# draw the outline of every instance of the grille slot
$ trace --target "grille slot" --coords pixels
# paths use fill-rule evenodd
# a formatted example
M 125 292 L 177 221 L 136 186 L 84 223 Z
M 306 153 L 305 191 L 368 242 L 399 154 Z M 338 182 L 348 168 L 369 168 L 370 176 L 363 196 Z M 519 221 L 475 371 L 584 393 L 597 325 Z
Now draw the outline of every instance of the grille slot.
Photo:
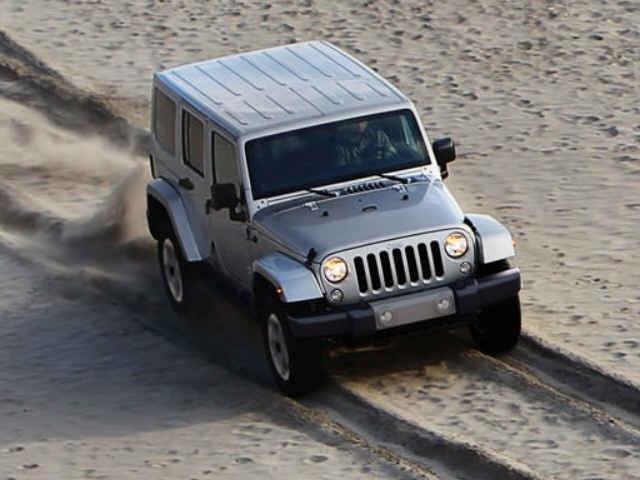
M 397 282 L 400 285 L 404 285 L 406 282 L 406 275 L 402 255 L 402 253 L 400 249 L 397 248 L 392 251 L 395 269 L 396 270 Z
M 368 290 L 368 286 L 363 259 L 360 257 L 354 257 L 354 264 L 357 278 L 360 292 L 364 293 Z
M 389 288 L 393 286 L 395 282 L 392 270 L 388 252 L 383 251 L 380 253 L 380 257 L 385 284 L 386 287 Z
M 418 245 L 418 251 L 420 260 L 420 264 L 422 271 L 422 278 L 425 280 L 429 280 L 431 277 L 431 270 L 430 265 L 427 248 L 423 242 Z
M 444 271 L 442 258 L 438 242 L 432 241 L 430 245 L 431 247 L 431 252 L 433 257 L 433 261 L 435 270 L 435 276 L 444 276 Z
M 380 275 L 376 258 L 375 254 L 368 254 L 367 257 L 367 263 L 369 268 L 369 272 L 371 280 L 371 286 L 373 290 L 379 290 L 381 287 Z
M 430 242 L 421 242 L 353 257 L 353 263 L 359 290 L 361 294 L 366 295 L 383 291 L 389 291 L 427 284 L 444 276 L 444 264 L 439 242 L 434 240 Z
M 418 281 L 418 269 L 413 247 L 408 245 L 405 249 L 405 254 L 407 261 L 409 273 L 409 277 L 412 283 Z

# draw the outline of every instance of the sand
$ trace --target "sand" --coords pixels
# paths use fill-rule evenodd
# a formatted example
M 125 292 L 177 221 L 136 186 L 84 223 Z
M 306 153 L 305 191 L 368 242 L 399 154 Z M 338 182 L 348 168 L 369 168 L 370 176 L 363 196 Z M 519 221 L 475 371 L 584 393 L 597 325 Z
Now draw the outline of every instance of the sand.
M 464 338 L 425 339 L 426 347 L 402 342 L 390 351 L 411 354 L 387 370 L 362 368 L 391 354 L 357 357 L 355 368 L 336 359 L 332 375 L 341 392 L 358 395 L 378 409 L 442 439 L 452 452 L 469 451 L 482 457 L 480 479 L 491 465 L 506 465 L 523 475 L 560 478 L 632 478 L 639 473 L 640 349 L 640 260 L 635 254 L 640 236 L 640 111 L 638 83 L 640 54 L 640 7 L 632 2 L 516 5 L 496 0 L 475 2 L 252 2 L 217 3 L 5 2 L 0 5 L 0 30 L 43 62 L 45 69 L 3 51 L 0 60 L 0 97 L 0 116 L 0 227 L 2 299 L 2 364 L 10 376 L 0 381 L 0 390 L 31 404 L 35 416 L 27 421 L 9 399 L 1 412 L 5 450 L 0 457 L 0 472 L 9 476 L 82 476 L 85 468 L 115 477 L 144 475 L 145 461 L 166 465 L 166 478 L 204 475 L 203 470 L 227 466 L 227 475 L 362 475 L 361 466 L 372 464 L 370 475 L 389 476 L 388 466 L 342 448 L 338 454 L 318 438 L 304 442 L 290 457 L 274 460 L 258 447 L 250 455 L 254 462 L 235 462 L 246 444 L 231 432 L 248 423 L 270 431 L 261 437 L 264 444 L 307 433 L 312 427 L 273 415 L 270 401 L 256 401 L 236 410 L 222 399 L 275 397 L 256 356 L 248 360 L 231 348 L 211 362 L 189 347 L 175 352 L 175 336 L 162 340 L 139 326 L 158 326 L 154 313 L 163 306 L 154 268 L 153 247 L 144 230 L 142 186 L 149 176 L 139 143 L 126 143 L 148 125 L 149 81 L 154 70 L 192 61 L 300 40 L 328 39 L 378 69 L 415 101 L 431 138 L 453 135 L 460 153 L 447 183 L 465 211 L 488 213 L 503 221 L 514 232 L 523 279 L 524 330 L 540 350 L 521 349 L 497 364 L 468 350 Z M 122 365 L 104 366 L 109 379 L 93 383 L 63 358 L 66 350 L 45 348 L 53 344 L 79 350 L 70 357 L 82 360 L 102 342 L 108 350 L 120 352 Z M 396 437 L 393 452 L 445 478 L 454 474 L 455 454 L 442 466 L 437 456 L 420 455 Z M 201 445 L 202 437 L 221 439 L 223 454 L 208 467 L 186 455 Z M 149 423 L 124 420 L 113 435 L 105 424 L 119 417 L 118 398 L 110 398 L 112 383 L 134 413 Z M 74 385 L 74 374 L 86 396 L 75 410 L 54 394 L 66 384 Z M 87 93 L 108 106 L 110 123 L 78 99 Z M 205 410 L 202 418 L 168 404 L 174 395 Z M 176 464 L 160 449 L 168 434 L 180 439 Z M 16 439 L 41 454 L 36 460 L 13 460 L 28 451 L 11 452 Z M 152 391 L 137 390 L 136 377 L 148 374 L 158 382 Z M 354 421 L 347 428 L 376 443 L 376 433 Z M 332 395 L 312 407 L 338 416 Z M 149 446 L 109 457 L 108 450 L 126 445 Z M 305 459 L 328 448 L 330 461 L 305 463 Z M 66 95 L 54 96 L 42 77 L 64 86 Z M 179 379 L 194 370 L 202 374 L 187 387 Z M 156 416 L 180 426 L 157 429 Z M 148 396 L 167 408 L 147 411 Z M 558 370 L 549 369 L 545 359 L 557 356 Z M 74 451 L 88 462 L 69 465 Z M 85 283 L 98 290 L 85 302 Z M 42 462 L 43 468 L 23 469 L 28 461 Z M 65 441 L 85 441 L 68 451 Z M 584 379 L 582 370 L 601 375 Z M 118 115 L 124 121 L 106 129 Z M 36 77 L 37 90 L 24 69 Z M 558 374 L 562 361 L 570 371 Z M 64 287 L 74 277 L 84 281 Z M 91 369 L 101 362 L 90 356 Z
M 0 385 L 0 473 L 3 478 L 221 478 L 242 478 L 287 477 L 292 473 L 308 478 L 362 478 L 395 478 L 403 473 L 352 447 L 345 448 L 338 439 L 285 413 L 288 406 L 275 392 L 240 377 L 147 331 L 130 311 L 113 304 L 99 292 L 77 286 L 69 279 L 60 286 L 60 278 L 31 264 L 13 260 L 3 247 L 0 251 L 1 287 L 3 292 L 0 364 L 4 371 Z

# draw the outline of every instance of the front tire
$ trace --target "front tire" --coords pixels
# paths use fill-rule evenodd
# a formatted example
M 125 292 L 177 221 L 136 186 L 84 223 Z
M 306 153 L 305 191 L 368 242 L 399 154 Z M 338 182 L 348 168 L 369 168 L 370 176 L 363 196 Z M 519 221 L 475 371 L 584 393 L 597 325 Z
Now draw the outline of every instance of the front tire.
M 157 241 L 157 253 L 161 274 L 165 288 L 173 310 L 180 314 L 186 313 L 195 308 L 196 302 L 196 295 L 194 291 L 195 279 L 195 265 L 185 260 L 179 245 L 174 235 L 171 234 Z
M 262 330 L 265 354 L 275 381 L 278 387 L 285 395 L 293 397 L 302 395 L 315 389 L 321 384 L 325 377 L 324 366 L 324 350 L 320 340 L 312 339 L 297 339 L 291 334 L 287 321 L 284 307 L 280 301 L 274 298 L 270 298 L 262 310 L 261 317 Z
M 520 297 L 516 296 L 511 298 L 487 307 L 480 313 L 470 327 L 471 334 L 477 348 L 484 353 L 494 355 L 506 352 L 514 348 L 518 342 L 521 332 L 521 312 L 519 298 Z

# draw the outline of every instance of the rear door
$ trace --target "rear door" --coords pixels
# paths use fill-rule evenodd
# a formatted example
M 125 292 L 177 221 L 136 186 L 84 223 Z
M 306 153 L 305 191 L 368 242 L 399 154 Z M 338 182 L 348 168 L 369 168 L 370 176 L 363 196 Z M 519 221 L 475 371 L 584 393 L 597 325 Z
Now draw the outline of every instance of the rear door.
M 203 116 L 190 106 L 182 104 L 180 114 L 180 133 L 179 152 L 181 161 L 178 167 L 178 176 L 177 183 L 186 208 L 189 221 L 201 251 L 206 255 L 210 252 L 210 248 L 208 236 L 208 219 L 206 211 L 206 201 L 210 196 L 210 188 L 212 173 L 209 162 L 206 161 L 207 140 L 205 135 L 206 127 Z

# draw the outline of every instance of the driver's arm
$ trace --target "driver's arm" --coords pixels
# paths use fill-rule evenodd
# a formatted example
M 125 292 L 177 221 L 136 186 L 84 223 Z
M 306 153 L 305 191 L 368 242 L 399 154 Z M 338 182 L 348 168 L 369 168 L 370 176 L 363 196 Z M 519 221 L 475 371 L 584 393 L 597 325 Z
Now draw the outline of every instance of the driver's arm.
M 386 156 L 391 155 L 395 155 L 397 152 L 394 146 L 390 140 L 387 134 L 382 130 L 378 130 L 376 133 L 378 137 L 379 141 L 379 145 L 381 145 L 381 149 L 385 154 Z
M 379 129 L 374 130 L 368 129 L 364 134 L 359 146 L 359 152 L 374 152 L 383 157 L 388 157 L 397 153 L 395 148 L 388 136 L 383 130 Z

